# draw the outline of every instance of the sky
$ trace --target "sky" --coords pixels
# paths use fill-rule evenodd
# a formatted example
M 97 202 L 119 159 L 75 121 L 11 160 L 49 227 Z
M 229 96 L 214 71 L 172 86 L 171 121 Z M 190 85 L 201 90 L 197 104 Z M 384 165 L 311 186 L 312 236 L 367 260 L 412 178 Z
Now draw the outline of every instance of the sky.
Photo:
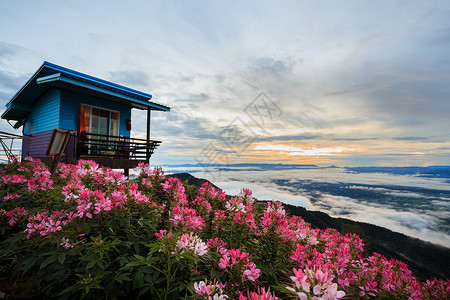
M 450 165 L 450 1 L 156 1 L 14 1 L 0 0 L 0 111 L 45 60 L 68 68 L 152 94 L 155 102 L 170 106 L 171 112 L 152 112 L 152 138 L 164 141 L 152 157 L 152 165 L 177 164 L 287 163 L 348 166 L 405 166 Z M 132 115 L 133 137 L 145 137 L 145 112 L 137 110 Z M 3 119 L 0 123 L 0 131 L 14 131 Z

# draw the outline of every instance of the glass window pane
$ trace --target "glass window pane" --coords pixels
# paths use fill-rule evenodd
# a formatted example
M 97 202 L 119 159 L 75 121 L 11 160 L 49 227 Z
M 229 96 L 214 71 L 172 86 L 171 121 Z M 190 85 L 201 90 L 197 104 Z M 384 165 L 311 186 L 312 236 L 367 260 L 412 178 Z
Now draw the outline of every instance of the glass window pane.
M 99 124 L 98 118 L 98 114 L 95 113 L 94 109 L 92 110 L 91 121 L 91 133 L 98 133 L 98 127 L 99 129 L 98 122 Z
M 92 108 L 92 112 L 90 117 L 90 132 L 95 134 L 112 135 L 118 136 L 118 113 L 107 110 L 96 108 Z
M 109 132 L 109 121 L 108 119 L 109 118 L 102 115 L 97 119 L 99 120 L 98 127 L 98 133 L 101 134 L 107 135 Z

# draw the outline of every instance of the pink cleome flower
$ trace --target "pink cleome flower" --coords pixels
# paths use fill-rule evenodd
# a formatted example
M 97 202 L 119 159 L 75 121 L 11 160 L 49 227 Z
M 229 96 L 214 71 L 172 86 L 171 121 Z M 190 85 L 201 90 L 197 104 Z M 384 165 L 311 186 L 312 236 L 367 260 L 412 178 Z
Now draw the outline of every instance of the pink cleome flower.
M 180 237 L 178 241 L 177 240 L 176 248 L 183 251 L 183 250 L 187 250 L 192 252 L 193 253 L 198 256 L 202 256 L 206 254 L 207 254 L 208 250 L 207 244 L 202 241 L 199 237 L 192 232 L 189 234 L 184 234 Z
M 15 224 L 19 219 L 20 217 L 25 216 L 27 215 L 28 211 L 23 207 L 17 207 L 12 210 L 13 211 L 5 212 L 4 214 L 5 216 L 10 218 L 10 221 L 9 219 L 8 223 L 11 227 L 15 225 Z

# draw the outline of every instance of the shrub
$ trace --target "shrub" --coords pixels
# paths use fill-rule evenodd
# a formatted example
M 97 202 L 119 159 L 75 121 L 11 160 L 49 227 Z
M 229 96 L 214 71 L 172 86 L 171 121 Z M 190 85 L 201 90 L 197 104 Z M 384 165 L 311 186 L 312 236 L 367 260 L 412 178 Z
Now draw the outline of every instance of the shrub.
M 281 203 L 264 203 L 256 201 L 249 190 L 245 189 L 237 196 L 230 197 L 207 183 L 197 189 L 182 183 L 179 179 L 166 177 L 161 169 L 142 164 L 135 168 L 140 177 L 133 181 L 118 172 L 98 166 L 95 162 L 80 160 L 77 165 L 60 164 L 53 176 L 39 160 L 30 159 L 21 163 L 17 162 L 0 166 L 0 274 L 0 290 L 10 298 L 59 298 L 114 299 L 127 298 L 176 299 L 180 298 L 203 299 L 277 299 L 288 298 L 311 299 L 371 299 L 449 299 L 450 285 L 448 280 L 430 280 L 419 283 L 404 263 L 388 259 L 375 253 L 365 258 L 363 241 L 355 234 L 343 234 L 331 229 L 323 230 L 313 229 L 299 217 L 287 215 Z

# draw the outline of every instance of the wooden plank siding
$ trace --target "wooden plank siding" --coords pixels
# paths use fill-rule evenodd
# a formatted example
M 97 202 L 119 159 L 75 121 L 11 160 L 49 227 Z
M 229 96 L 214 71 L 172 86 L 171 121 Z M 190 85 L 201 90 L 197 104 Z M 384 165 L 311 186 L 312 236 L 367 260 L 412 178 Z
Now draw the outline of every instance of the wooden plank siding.
M 28 136 L 24 136 L 22 144 L 22 157 L 26 157 L 29 156 L 38 158 L 45 157 L 46 152 L 53 132 L 53 128 L 52 130 L 45 131 L 37 133 L 33 133 L 33 134 Z
M 22 143 L 22 157 L 24 158 L 28 156 L 41 159 L 48 156 L 45 155 L 52 135 L 53 134 L 53 130 L 37 133 L 27 136 L 23 136 Z M 67 154 L 67 158 L 73 158 L 74 156 L 75 140 L 76 139 L 72 138 L 69 144 Z
M 40 132 L 44 132 L 49 130 L 53 130 L 54 128 L 58 128 L 59 124 L 60 98 L 61 92 L 56 89 L 51 89 L 43 95 L 40 98 L 33 106 L 32 110 L 26 123 L 25 124 L 23 133 L 26 135 L 31 135 Z

